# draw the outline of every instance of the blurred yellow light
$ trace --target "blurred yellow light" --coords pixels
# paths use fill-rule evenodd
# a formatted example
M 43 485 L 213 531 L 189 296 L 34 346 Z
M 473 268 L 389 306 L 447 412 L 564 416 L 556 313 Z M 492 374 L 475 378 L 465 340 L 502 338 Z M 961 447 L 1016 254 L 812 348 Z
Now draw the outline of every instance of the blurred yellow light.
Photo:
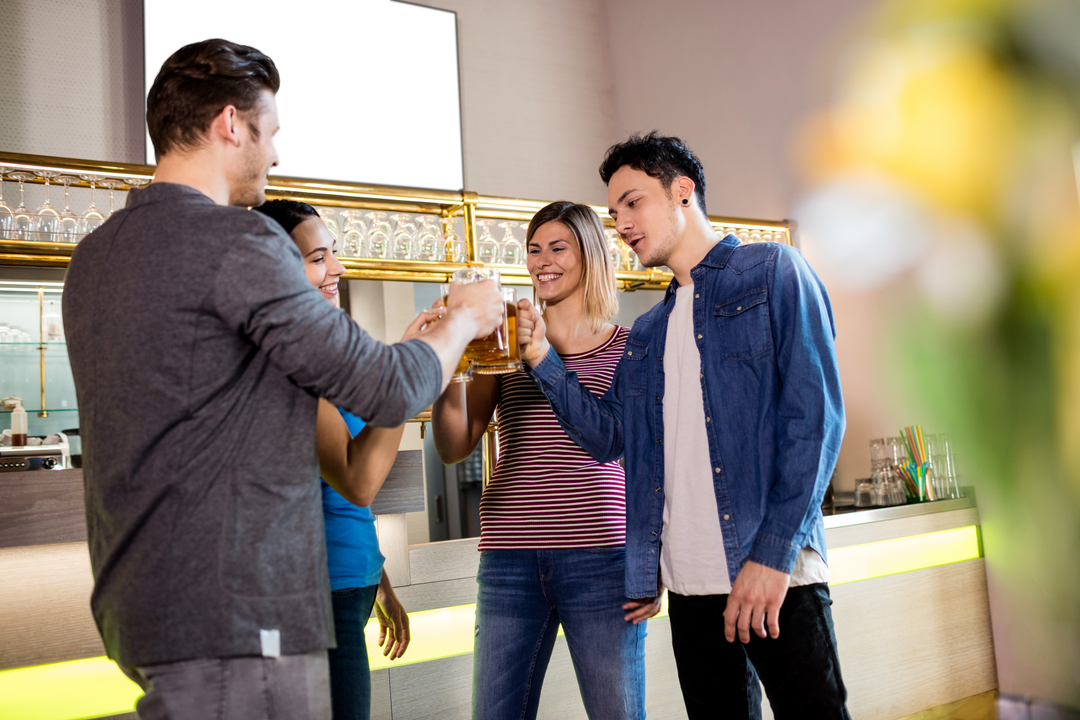
M 813 119 L 807 126 L 803 146 L 819 144 L 827 150 L 810 152 L 811 172 L 826 168 L 833 172 L 881 171 L 918 191 L 928 200 L 946 209 L 984 214 L 1000 211 L 1000 195 L 1009 180 L 1010 165 L 1017 149 L 1017 112 L 1022 105 L 1013 79 L 1001 69 L 989 51 L 971 38 L 944 33 L 912 35 L 868 45 L 849 71 L 839 104 L 830 113 L 831 125 Z

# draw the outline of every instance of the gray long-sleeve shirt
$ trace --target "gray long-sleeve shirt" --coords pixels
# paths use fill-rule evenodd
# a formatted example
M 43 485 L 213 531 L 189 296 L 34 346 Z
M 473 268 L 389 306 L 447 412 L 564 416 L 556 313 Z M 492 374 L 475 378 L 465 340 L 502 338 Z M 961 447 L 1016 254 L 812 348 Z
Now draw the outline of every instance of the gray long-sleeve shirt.
M 123 665 L 140 666 L 196 658 L 262 654 L 261 630 L 278 630 L 283 655 L 330 647 L 333 638 L 315 438 L 317 395 L 379 426 L 397 426 L 436 399 L 441 382 L 440 364 L 433 350 L 420 340 L 388 346 L 373 340 L 342 312 L 330 306 L 306 278 L 298 249 L 278 225 L 259 213 L 219 205 L 183 184 L 156 183 L 130 194 L 127 205 L 77 246 L 68 271 L 63 301 L 66 336 L 80 411 L 89 544 L 95 583 L 91 606 L 109 656 Z

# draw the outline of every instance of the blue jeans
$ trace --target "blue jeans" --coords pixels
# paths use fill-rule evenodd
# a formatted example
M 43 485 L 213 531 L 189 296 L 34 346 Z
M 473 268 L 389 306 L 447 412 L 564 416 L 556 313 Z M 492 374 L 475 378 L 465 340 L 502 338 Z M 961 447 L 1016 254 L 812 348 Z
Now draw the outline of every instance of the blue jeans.
M 479 565 L 473 673 L 473 720 L 531 720 L 536 717 L 542 683 L 551 656 L 560 623 L 563 627 L 586 711 L 591 720 L 639 720 L 644 718 L 644 660 L 645 622 L 635 626 L 624 620 L 625 548 L 619 547 L 555 550 L 484 550 Z
M 780 633 L 778 638 L 760 638 L 751 630 L 750 643 L 726 642 L 723 615 L 729 595 L 684 596 L 669 592 L 669 612 L 673 648 L 683 697 L 690 720 L 709 719 L 719 717 L 761 719 L 761 684 L 765 689 L 776 720 L 850 720 L 846 705 L 846 691 L 841 675 L 831 614 L 831 601 L 827 585 L 822 583 L 789 588 L 779 614 Z
M 332 708 L 334 720 L 367 720 L 370 716 L 371 694 L 371 679 L 364 630 L 369 619 L 379 585 L 373 585 L 368 587 L 343 589 L 332 592 L 332 600 L 337 647 L 328 651 Z

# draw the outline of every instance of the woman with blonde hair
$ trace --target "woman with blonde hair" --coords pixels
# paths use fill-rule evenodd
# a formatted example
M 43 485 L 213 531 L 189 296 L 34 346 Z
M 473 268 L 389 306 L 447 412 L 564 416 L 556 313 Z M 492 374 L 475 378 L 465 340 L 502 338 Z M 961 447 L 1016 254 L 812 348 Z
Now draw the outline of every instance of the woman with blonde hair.
M 480 504 L 481 530 L 473 680 L 473 719 L 535 718 L 543 679 L 560 624 L 565 633 L 586 711 L 591 720 L 644 718 L 644 619 L 659 609 L 628 600 L 624 593 L 625 543 L 625 497 L 623 468 L 617 462 L 598 464 L 574 443 L 558 423 L 546 400 L 524 371 L 498 376 L 479 376 L 469 383 L 451 385 L 433 406 L 434 442 L 443 462 L 456 463 L 471 455 L 497 410 L 499 425 L 499 458 Z M 611 383 L 630 329 L 611 324 L 618 307 L 614 271 L 601 221 L 590 207 L 563 201 L 547 205 L 534 216 L 527 231 L 527 265 L 547 326 L 547 340 L 591 392 L 602 396 Z

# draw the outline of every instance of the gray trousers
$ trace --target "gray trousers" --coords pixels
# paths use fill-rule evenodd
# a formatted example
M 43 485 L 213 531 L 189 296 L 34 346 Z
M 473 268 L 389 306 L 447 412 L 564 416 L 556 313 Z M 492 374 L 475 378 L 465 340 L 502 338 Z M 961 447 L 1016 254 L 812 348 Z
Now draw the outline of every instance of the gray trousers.
M 326 650 L 305 654 L 276 657 L 246 657 L 201 659 L 135 668 L 122 668 L 145 692 L 136 705 L 139 720 L 331 720 L 329 673 Z

